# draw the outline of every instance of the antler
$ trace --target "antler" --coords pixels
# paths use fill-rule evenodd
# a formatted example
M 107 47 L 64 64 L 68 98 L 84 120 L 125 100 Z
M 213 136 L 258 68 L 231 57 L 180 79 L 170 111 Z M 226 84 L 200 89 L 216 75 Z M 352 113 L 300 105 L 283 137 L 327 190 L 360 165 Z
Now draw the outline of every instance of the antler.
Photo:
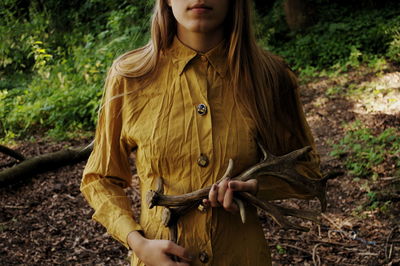
M 305 177 L 297 173 L 295 166 L 303 156 L 313 149 L 309 146 L 291 152 L 282 156 L 275 156 L 267 152 L 259 142 L 258 144 L 263 154 L 263 159 L 258 163 L 250 167 L 235 177 L 230 178 L 233 167 L 233 162 L 230 158 L 226 172 L 217 184 L 227 177 L 233 180 L 245 181 L 256 178 L 262 175 L 274 176 L 307 192 L 311 195 L 319 199 L 321 206 L 321 211 L 325 211 L 326 207 L 326 188 L 327 180 L 335 176 L 330 175 L 318 180 L 313 180 Z M 147 202 L 150 209 L 156 206 L 162 206 L 166 207 L 163 220 L 165 226 L 170 227 L 171 239 L 176 241 L 176 223 L 179 217 L 185 214 L 193 208 L 200 205 L 202 200 L 208 197 L 211 186 L 204 188 L 182 195 L 164 195 L 158 184 L 158 189 L 149 191 L 147 195 Z M 284 216 L 292 216 L 316 222 L 318 222 L 318 212 L 285 208 L 261 200 L 249 193 L 245 192 L 236 192 L 234 200 L 239 206 L 242 221 L 245 222 L 245 208 L 242 200 L 266 211 L 269 216 L 276 222 L 283 227 L 289 229 L 294 229 L 302 231 L 308 231 L 308 228 L 302 227 L 287 220 Z M 160 178 L 161 182 L 157 181 L 162 187 L 162 179 Z M 341 174 L 337 172 L 336 176 Z
M 327 178 L 316 180 L 309 179 L 302 176 L 297 173 L 294 166 L 298 162 L 300 157 L 311 151 L 311 147 L 308 146 L 282 156 L 273 156 L 275 155 L 265 153 L 266 155 L 262 161 L 252 166 L 237 176 L 232 178 L 232 180 L 246 181 L 253 178 L 263 175 L 275 176 L 308 192 L 319 199 L 321 203 L 321 208 L 323 212 L 326 208 L 326 200 L 325 195 Z M 163 195 L 152 190 L 147 193 L 147 202 L 150 208 L 153 206 L 171 206 L 175 207 L 184 205 L 207 197 L 211 186 L 206 187 L 183 195 Z

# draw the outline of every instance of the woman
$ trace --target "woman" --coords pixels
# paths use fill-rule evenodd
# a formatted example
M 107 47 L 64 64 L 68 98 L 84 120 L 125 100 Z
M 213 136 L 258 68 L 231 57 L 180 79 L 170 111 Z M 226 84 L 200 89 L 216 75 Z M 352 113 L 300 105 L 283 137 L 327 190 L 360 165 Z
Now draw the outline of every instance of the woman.
M 243 225 L 237 212 L 238 208 L 232 200 L 234 191 L 248 191 L 265 200 L 295 197 L 305 199 L 310 197 L 306 193 L 275 178 L 266 176 L 245 182 L 227 181 L 216 184 L 223 174 L 231 157 L 234 162 L 234 175 L 258 162 L 260 157 L 255 139 L 258 138 L 271 153 L 281 155 L 307 145 L 313 145 L 313 140 L 298 99 L 296 79 L 281 59 L 266 52 L 257 45 L 251 25 L 251 2 L 244 0 L 157 0 L 153 16 L 150 41 L 146 46 L 123 55 L 115 61 L 106 81 L 105 94 L 97 128 L 94 148 L 84 172 L 81 188 L 83 194 L 95 211 L 93 218 L 105 226 L 109 234 L 133 251 L 131 265 L 271 265 L 269 251 L 255 210 L 247 205 L 247 221 Z M 195 209 L 179 219 L 177 245 L 168 240 L 169 232 L 161 223 L 161 208 L 148 209 L 144 200 L 147 191 L 155 188 L 155 180 L 158 176 L 164 179 L 164 194 L 179 195 L 212 185 L 209 196 L 203 203 L 209 207 L 203 212 Z M 141 220 L 135 222 L 130 203 L 123 189 L 130 184 L 131 175 L 128 157 L 132 149 L 136 149 L 136 164 L 142 198 Z M 320 179 L 318 156 L 312 151 L 305 161 L 296 166 L 297 171 L 308 178 Z M 171 257 L 179 258 L 177 263 Z

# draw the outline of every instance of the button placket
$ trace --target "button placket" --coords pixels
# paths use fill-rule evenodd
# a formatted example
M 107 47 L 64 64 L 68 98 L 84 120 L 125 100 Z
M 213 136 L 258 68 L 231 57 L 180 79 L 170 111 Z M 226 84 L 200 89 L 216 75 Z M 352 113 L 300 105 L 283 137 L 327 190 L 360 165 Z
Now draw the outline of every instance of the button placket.
M 199 151 L 198 149 L 199 154 L 197 155 L 196 164 L 202 169 L 201 171 L 202 175 L 208 175 L 212 169 L 207 168 L 211 163 L 213 142 L 212 135 L 212 130 L 211 111 L 210 107 L 208 103 L 208 96 L 207 98 L 209 84 L 208 75 L 208 69 L 209 65 L 207 57 L 204 55 L 199 54 L 197 63 L 194 65 L 197 70 L 197 80 L 196 78 L 197 84 L 193 87 L 192 94 L 192 98 L 197 118 L 196 117 L 198 139 Z
M 196 78 L 193 81 L 190 92 L 192 97 L 192 111 L 194 116 L 196 140 L 198 145 L 193 151 L 196 154 L 193 154 L 194 163 L 198 172 L 201 182 L 204 182 L 203 178 L 207 178 L 213 174 L 213 146 L 212 123 L 212 107 L 209 103 L 208 92 L 210 84 L 213 84 L 208 73 L 209 63 L 207 58 L 200 55 L 197 60 L 194 61 L 193 67 L 195 71 Z M 203 233 L 207 236 L 199 247 L 196 260 L 199 263 L 206 265 L 211 261 L 212 254 L 211 237 L 210 232 L 207 231 Z M 200 207 L 199 212 L 202 212 L 203 216 L 207 221 L 208 225 L 211 221 L 211 212 L 208 212 Z

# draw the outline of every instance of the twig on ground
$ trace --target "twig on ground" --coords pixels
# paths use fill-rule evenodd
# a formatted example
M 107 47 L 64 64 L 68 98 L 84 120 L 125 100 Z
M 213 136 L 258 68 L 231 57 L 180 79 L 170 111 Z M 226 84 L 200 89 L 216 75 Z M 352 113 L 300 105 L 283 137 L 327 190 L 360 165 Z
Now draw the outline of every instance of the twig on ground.
M 282 243 L 281 245 L 281 243 L 278 245 L 283 246 L 290 248 L 295 249 L 305 254 L 307 254 L 307 256 L 312 257 L 312 253 L 302 248 L 300 248 L 296 246 L 289 244 Z
M 321 265 L 321 261 L 319 256 L 317 254 L 317 250 L 318 246 L 322 245 L 319 243 L 320 244 L 316 244 L 313 249 L 312 256 L 313 262 L 315 266 L 317 266 Z
M 393 248 L 394 244 L 392 243 L 388 249 L 390 239 L 391 239 L 394 234 L 394 233 L 397 229 L 397 227 L 394 227 L 390 232 L 386 239 L 385 244 L 385 256 L 386 262 L 389 262 L 391 260 Z

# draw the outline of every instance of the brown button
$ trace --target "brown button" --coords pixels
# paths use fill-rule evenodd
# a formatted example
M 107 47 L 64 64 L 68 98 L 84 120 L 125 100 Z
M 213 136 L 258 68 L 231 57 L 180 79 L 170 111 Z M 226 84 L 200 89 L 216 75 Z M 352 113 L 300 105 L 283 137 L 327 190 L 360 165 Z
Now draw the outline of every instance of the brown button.
M 203 115 L 202 116 L 207 114 L 207 106 L 204 104 L 199 104 L 197 107 L 197 111 L 199 115 Z
M 203 252 L 200 252 L 199 256 L 199 260 L 203 263 L 207 263 L 209 261 L 209 257 L 207 253 L 205 251 L 201 251 Z
M 200 57 L 201 61 L 206 62 L 207 60 L 207 58 L 203 55 L 201 56 Z
M 201 154 L 198 159 L 197 162 L 199 166 L 204 167 L 208 166 L 209 160 L 207 156 L 203 154 Z

